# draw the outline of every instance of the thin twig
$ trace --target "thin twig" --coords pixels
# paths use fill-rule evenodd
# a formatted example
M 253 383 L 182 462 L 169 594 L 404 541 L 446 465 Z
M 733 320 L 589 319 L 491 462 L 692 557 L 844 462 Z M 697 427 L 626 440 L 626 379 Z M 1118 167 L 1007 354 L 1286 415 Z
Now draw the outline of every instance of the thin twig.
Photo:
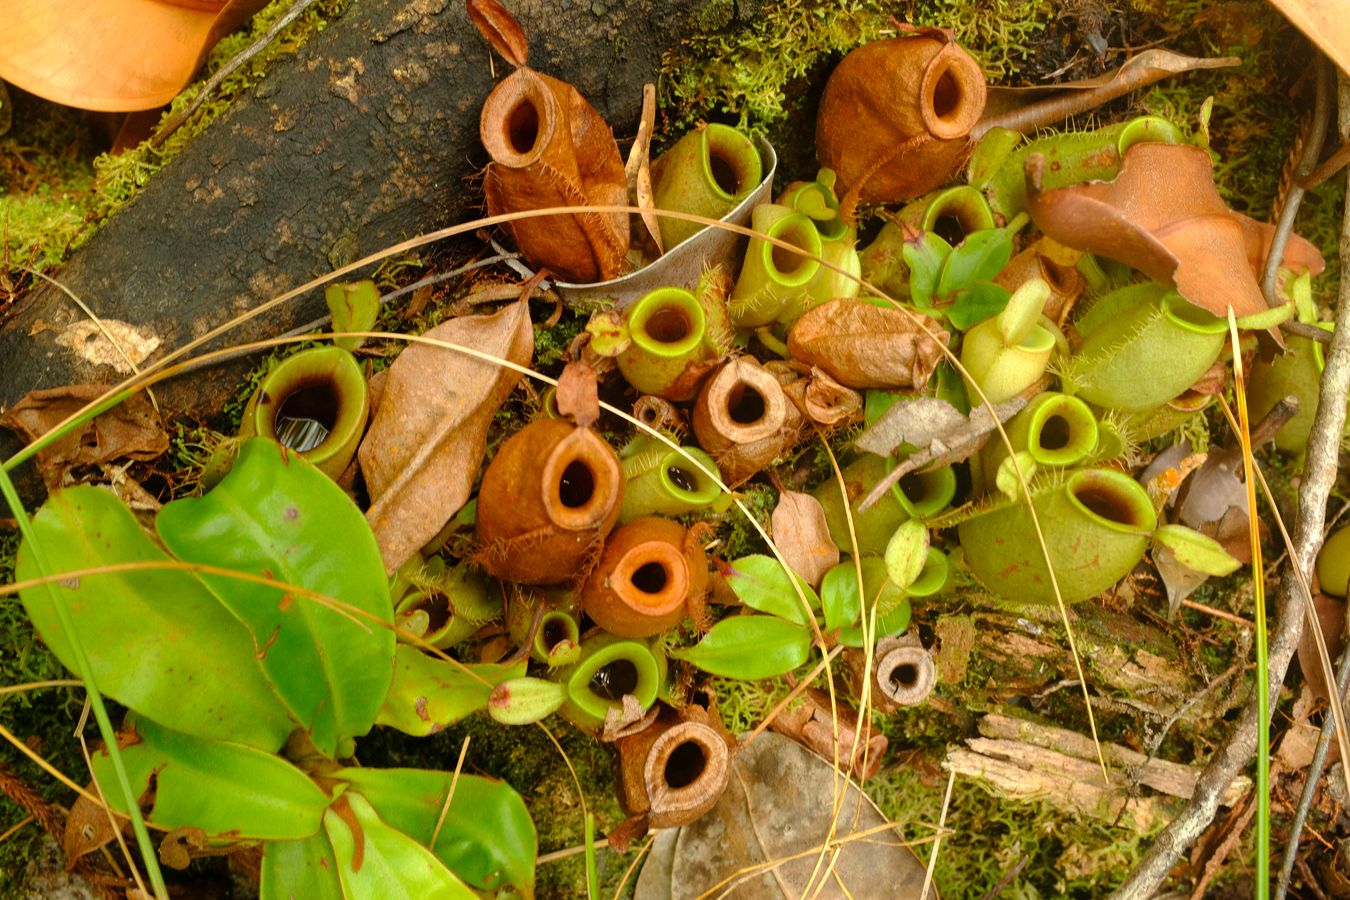
M 1276 277 L 1285 252 L 1285 248 L 1306 190 L 1302 185 L 1302 179 L 1313 171 L 1321 154 L 1330 120 L 1332 107 L 1332 79 L 1330 64 L 1319 55 L 1314 62 L 1316 73 L 1316 97 L 1311 129 L 1297 164 L 1294 181 L 1281 208 L 1279 218 L 1267 255 L 1262 281 L 1262 292 L 1271 308 L 1280 304 L 1277 294 Z
M 230 60 L 210 78 L 188 105 L 179 112 L 172 115 L 149 139 L 151 148 L 159 148 L 169 136 L 181 126 L 214 92 L 223 82 L 264 49 L 288 26 L 313 4 L 316 0 L 296 0 L 283 16 L 274 23 L 262 37 Z
M 1340 438 L 1346 415 L 1346 396 L 1350 386 L 1350 279 L 1343 279 L 1339 287 L 1335 329 L 1320 390 L 1320 398 L 1307 448 L 1304 479 L 1300 488 L 1293 554 L 1306 571 L 1311 569 L 1321 542 L 1328 495 L 1336 477 Z M 1159 835 L 1124 884 L 1111 896 L 1117 900 L 1143 900 L 1154 895 L 1178 859 L 1213 819 L 1222 794 L 1236 775 L 1251 762 L 1256 750 L 1256 697 L 1250 698 L 1227 744 L 1217 752 L 1199 779 L 1191 802 Z M 1271 692 L 1278 693 L 1303 629 L 1303 599 L 1294 575 L 1287 569 L 1280 586 L 1278 624 L 1270 647 L 1269 664 Z M 1350 83 L 1343 75 L 1340 82 L 1342 138 L 1350 137 Z M 1340 250 L 1343 265 L 1350 268 L 1350 207 L 1343 223 Z

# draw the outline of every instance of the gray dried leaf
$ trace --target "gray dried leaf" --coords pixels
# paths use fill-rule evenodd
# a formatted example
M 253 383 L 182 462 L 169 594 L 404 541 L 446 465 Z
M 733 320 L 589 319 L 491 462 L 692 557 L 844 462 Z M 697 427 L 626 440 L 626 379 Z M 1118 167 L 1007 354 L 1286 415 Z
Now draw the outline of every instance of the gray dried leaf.
M 824 509 L 819 500 L 808 494 L 783 490 L 771 518 L 771 531 L 773 539 L 788 566 L 813 587 L 818 587 L 825 573 L 840 561 L 840 550 L 830 537 Z

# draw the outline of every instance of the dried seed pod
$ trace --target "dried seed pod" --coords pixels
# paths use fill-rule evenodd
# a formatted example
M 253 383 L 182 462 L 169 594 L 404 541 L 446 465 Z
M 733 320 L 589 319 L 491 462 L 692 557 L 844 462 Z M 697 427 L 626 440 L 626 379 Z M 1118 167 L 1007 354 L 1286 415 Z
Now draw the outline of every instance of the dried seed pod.
M 481 548 L 477 559 L 494 578 L 531 584 L 559 584 L 584 577 L 599 556 L 603 542 L 617 520 L 622 504 L 623 476 L 615 451 L 592 431 L 561 420 L 543 419 L 531 423 L 504 443 L 485 472 L 478 496 L 477 533 Z

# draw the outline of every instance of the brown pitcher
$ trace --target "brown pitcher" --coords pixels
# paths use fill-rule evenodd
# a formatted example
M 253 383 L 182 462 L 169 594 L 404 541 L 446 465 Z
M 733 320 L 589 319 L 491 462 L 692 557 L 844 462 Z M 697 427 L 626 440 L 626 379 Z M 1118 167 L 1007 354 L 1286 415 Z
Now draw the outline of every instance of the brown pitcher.
M 530 584 L 559 584 L 583 578 L 598 560 L 604 540 L 614 526 L 622 506 L 623 476 L 615 451 L 593 431 L 559 419 L 539 419 L 519 431 L 502 445 L 484 473 L 477 501 L 477 534 L 481 547 L 476 559 L 490 574 L 502 580 Z
M 683 525 L 657 517 L 644 517 L 633 521 L 615 531 L 607 542 L 601 559 L 582 590 L 583 609 L 599 626 L 610 633 L 629 638 L 648 637 L 675 626 L 685 617 L 688 602 L 700 600 L 707 591 L 708 573 L 706 556 L 697 541 L 690 538 Z
M 874 42 L 855 49 L 840 62 L 828 80 L 819 107 L 816 132 L 817 152 L 820 165 L 835 170 L 842 189 L 840 207 L 845 220 L 852 219 L 857 203 L 894 203 L 918 196 L 941 185 L 955 173 L 972 148 L 969 133 L 979 119 L 986 101 L 986 81 L 977 63 L 942 29 L 918 29 L 913 35 Z
M 629 201 L 625 168 L 612 132 L 596 110 L 570 84 L 539 73 L 526 66 L 527 43 L 517 23 L 496 3 L 477 3 L 481 10 L 470 7 L 480 31 L 517 69 L 489 94 L 480 115 L 480 140 L 492 159 L 485 172 L 484 188 L 489 215 L 560 206 L 623 206 Z M 585 284 L 617 277 L 629 246 L 629 227 L 623 213 L 582 212 L 520 219 L 503 224 L 526 259 L 536 267 L 546 267 L 565 281 Z M 490 12 L 490 22 L 481 17 Z

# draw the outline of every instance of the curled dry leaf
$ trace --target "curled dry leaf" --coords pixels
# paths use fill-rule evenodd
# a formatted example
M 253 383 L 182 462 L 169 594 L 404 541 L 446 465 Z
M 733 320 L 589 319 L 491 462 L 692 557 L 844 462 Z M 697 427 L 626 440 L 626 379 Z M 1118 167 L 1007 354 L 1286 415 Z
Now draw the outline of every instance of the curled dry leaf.
M 181 826 L 170 831 L 161 841 L 159 849 L 160 860 L 164 865 L 177 870 L 186 870 L 195 855 L 201 855 L 201 851 L 206 848 L 206 833 L 200 828 L 189 826 Z
M 122 403 L 78 427 L 37 455 L 38 469 L 49 488 L 59 486 L 65 473 L 76 467 L 103 464 L 119 459 L 150 460 L 165 452 L 169 446 L 169 440 L 161 425 L 159 416 L 144 393 L 136 393 Z M 0 427 L 8 428 L 30 443 L 107 391 L 106 385 L 74 385 L 30 392 L 0 418 Z
M 526 65 L 528 53 L 528 41 L 518 22 L 497 0 L 465 0 L 469 17 L 482 36 L 509 62 L 517 68 Z
M 651 170 L 650 146 L 654 127 L 656 108 L 656 89 L 654 84 L 646 83 L 643 89 L 643 103 L 637 134 L 631 146 L 625 168 L 630 198 L 639 209 L 646 236 L 654 244 L 658 256 L 665 252 L 655 211 L 654 188 Z
M 1226 316 L 1230 305 L 1238 318 L 1259 313 L 1268 308 L 1257 279 L 1272 240 L 1273 227 L 1228 209 L 1215 187 L 1211 162 L 1205 150 L 1188 145 L 1147 142 L 1131 145 L 1125 152 L 1119 174 L 1112 182 L 1090 182 L 1052 190 L 1041 189 L 1045 157 L 1034 153 L 1027 159 L 1028 209 L 1037 226 L 1052 239 L 1065 245 L 1124 262 L 1157 281 L 1177 288 L 1184 298 L 1220 317 Z M 1316 246 L 1291 234 L 1282 264 L 1318 275 L 1325 267 Z
M 983 405 L 965 415 L 944 400 L 925 397 L 895 404 L 855 440 L 855 448 L 887 457 L 906 444 L 919 448 L 883 477 L 859 504 L 859 511 L 866 511 L 907 473 L 926 468 L 935 468 L 967 459 L 981 448 L 995 430 L 996 421 L 1005 423 L 1026 405 L 1024 397 L 1016 396 L 991 407 Z
M 945 346 L 950 336 L 937 321 L 924 316 L 850 299 L 837 299 L 811 309 L 793 325 L 788 338 L 789 352 L 795 359 L 825 371 L 840 384 L 853 388 L 900 388 L 921 387 L 927 383 L 942 356 L 940 344 Z
M 493 415 L 521 378 L 517 371 L 453 350 L 417 343 L 403 351 L 390 368 L 378 410 L 357 455 L 373 500 L 366 516 L 375 533 L 388 572 L 392 572 L 430 540 L 467 501 L 484 452 L 488 427 Z M 470 348 L 526 367 L 533 353 L 533 332 L 527 303 L 522 300 L 494 315 L 457 317 L 432 329 L 425 336 Z
M 841 701 L 832 706 L 830 695 L 818 689 L 810 688 L 803 694 L 799 704 L 781 713 L 770 722 L 771 729 L 801 744 L 827 760 L 838 760 L 841 765 L 847 765 L 854 777 L 863 782 L 877 775 L 889 741 L 884 734 L 872 732 L 870 721 L 864 722 L 860 732 L 857 713 Z
M 556 392 L 556 403 L 558 411 L 562 416 L 570 418 L 579 426 L 585 428 L 590 427 L 599 417 L 599 407 L 597 377 L 594 369 L 582 359 L 567 364 L 559 379 Z
M 840 550 L 830 537 L 824 509 L 819 500 L 808 494 L 783 490 L 771 518 L 772 537 L 788 566 L 813 587 L 818 587 L 825 573 L 840 561 Z
M 1032 87 L 988 87 L 985 111 L 972 133 L 977 137 L 996 127 L 1029 133 L 1080 112 L 1095 108 L 1116 97 L 1175 75 L 1191 71 L 1240 65 L 1242 60 L 1236 57 L 1204 58 L 1191 57 L 1154 47 L 1131 57 L 1115 70 L 1091 79 Z

